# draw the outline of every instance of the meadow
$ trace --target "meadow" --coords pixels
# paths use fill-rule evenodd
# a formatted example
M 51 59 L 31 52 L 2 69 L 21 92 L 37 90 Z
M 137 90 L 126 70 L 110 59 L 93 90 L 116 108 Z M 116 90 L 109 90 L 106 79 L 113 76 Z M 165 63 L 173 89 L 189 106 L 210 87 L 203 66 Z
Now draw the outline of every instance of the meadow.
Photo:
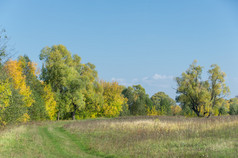
M 32 122 L 24 125 L 12 126 L 1 131 L 0 136 L 0 157 L 237 157 L 238 151 L 238 116 L 225 116 L 205 118 L 188 118 L 180 116 L 147 116 L 143 117 L 122 117 L 110 119 L 92 119 L 75 121 L 39 122 Z

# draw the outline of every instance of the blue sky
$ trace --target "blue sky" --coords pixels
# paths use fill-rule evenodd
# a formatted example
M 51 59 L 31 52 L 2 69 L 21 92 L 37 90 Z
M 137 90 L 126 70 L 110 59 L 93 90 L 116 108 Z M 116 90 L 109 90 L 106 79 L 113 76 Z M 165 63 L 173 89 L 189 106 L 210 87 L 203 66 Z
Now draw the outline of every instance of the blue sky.
M 6 29 L 7 33 L 10 37 L 10 43 L 17 53 L 15 57 L 25 54 L 40 65 L 39 56 L 41 49 L 46 46 L 51 46 L 55 44 L 63 44 L 74 54 L 81 56 L 83 62 L 90 62 L 95 64 L 100 78 L 109 81 L 115 80 L 122 84 L 127 86 L 135 84 L 141 84 L 150 96 L 159 91 L 164 91 L 174 99 L 176 95 L 175 90 L 176 84 L 173 78 L 179 75 L 188 68 L 195 58 L 198 60 L 198 64 L 204 66 L 204 80 L 211 64 L 218 64 L 227 75 L 226 82 L 231 91 L 230 98 L 238 94 L 238 2 L 234 0 L 199 0 L 195 1 L 187 0 L 165 0 L 167 1 L 153 0 L 81 0 L 77 1 L 71 0 L 64 1 L 58 0 L 44 0 L 38 1 L 14 0 L 0 0 L 0 25 Z

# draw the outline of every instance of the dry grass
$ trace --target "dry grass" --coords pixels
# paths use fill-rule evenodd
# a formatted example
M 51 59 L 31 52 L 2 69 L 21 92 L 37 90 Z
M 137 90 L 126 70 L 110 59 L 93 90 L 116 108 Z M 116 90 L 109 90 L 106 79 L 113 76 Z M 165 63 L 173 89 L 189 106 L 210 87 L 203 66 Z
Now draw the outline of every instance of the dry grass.
M 215 157 L 219 156 L 224 157 L 236 157 L 238 150 L 238 116 L 227 116 L 223 117 L 199 118 L 171 117 L 128 117 L 113 119 L 90 120 L 80 121 L 65 125 L 66 129 L 78 134 L 85 139 L 85 143 L 88 148 L 96 152 L 101 152 L 113 155 L 116 157 L 192 157 L 207 157 L 205 156 Z
M 166 157 L 237 157 L 238 153 L 238 116 L 213 117 L 208 118 L 163 117 L 125 117 L 113 119 L 105 119 L 70 121 L 46 122 L 32 122 L 24 125 L 12 126 L 7 127 L 4 131 L 0 131 L 0 157 L 88 157 L 147 157 L 151 158 Z

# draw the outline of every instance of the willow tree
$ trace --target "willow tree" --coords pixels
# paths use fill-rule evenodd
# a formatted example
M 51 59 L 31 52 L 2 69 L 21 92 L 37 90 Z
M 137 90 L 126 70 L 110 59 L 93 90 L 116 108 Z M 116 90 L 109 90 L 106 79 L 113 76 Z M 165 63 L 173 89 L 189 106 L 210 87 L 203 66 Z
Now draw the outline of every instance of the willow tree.
M 225 79 L 224 79 L 226 75 L 224 72 L 222 72 L 219 66 L 215 64 L 213 64 L 212 66 L 211 64 L 211 69 L 207 72 L 209 73 L 209 77 L 210 89 L 209 87 L 211 102 L 211 106 L 215 111 L 217 114 L 218 109 L 222 106 L 223 102 L 223 98 L 224 98 L 228 95 L 230 91 L 228 86 L 226 86 L 225 81 Z
M 177 102 L 181 103 L 182 107 L 188 107 L 195 112 L 197 116 L 209 116 L 214 113 L 218 106 L 221 105 L 222 98 L 226 96 L 229 92 L 229 88 L 225 85 L 225 73 L 220 70 L 219 66 L 215 65 L 210 66 L 212 69 L 208 71 L 209 75 L 209 80 L 202 81 L 202 67 L 198 65 L 196 61 L 194 61 L 186 72 L 183 72 L 181 77 L 176 77 L 176 81 L 178 85 L 177 92 L 177 94 L 179 94 L 176 98 Z

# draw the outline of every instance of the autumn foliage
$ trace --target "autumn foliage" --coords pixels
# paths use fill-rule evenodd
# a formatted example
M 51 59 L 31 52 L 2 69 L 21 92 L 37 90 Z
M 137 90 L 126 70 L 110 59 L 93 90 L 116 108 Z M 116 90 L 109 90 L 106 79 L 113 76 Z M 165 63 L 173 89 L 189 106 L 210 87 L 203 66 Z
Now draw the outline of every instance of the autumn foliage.
M 208 72 L 209 76 L 209 80 L 201 81 L 202 67 L 196 65 L 195 61 L 186 72 L 182 73 L 181 77 L 175 78 L 178 84 L 176 101 L 173 99 L 163 92 L 158 92 L 150 97 L 141 85 L 135 85 L 126 87 L 120 85 L 116 82 L 103 81 L 99 79 L 95 66 L 91 63 L 81 63 L 81 58 L 77 55 L 72 55 L 65 46 L 61 45 L 53 45 L 55 46 L 43 48 L 40 55 L 40 60 L 44 61 L 41 71 L 37 68 L 37 64 L 33 62 L 26 56 L 19 56 L 17 60 L 10 60 L 0 65 L 0 127 L 10 123 L 14 123 L 25 122 L 33 120 L 80 119 L 102 117 L 112 117 L 134 115 L 149 115 L 153 116 L 160 115 L 183 115 L 190 116 L 229 115 L 233 115 L 238 113 L 238 104 L 237 97 L 229 100 L 223 98 L 229 93 L 229 89 L 225 84 L 225 73 L 221 71 L 220 67 L 213 64 Z M 177 101 L 181 105 L 176 105 Z

